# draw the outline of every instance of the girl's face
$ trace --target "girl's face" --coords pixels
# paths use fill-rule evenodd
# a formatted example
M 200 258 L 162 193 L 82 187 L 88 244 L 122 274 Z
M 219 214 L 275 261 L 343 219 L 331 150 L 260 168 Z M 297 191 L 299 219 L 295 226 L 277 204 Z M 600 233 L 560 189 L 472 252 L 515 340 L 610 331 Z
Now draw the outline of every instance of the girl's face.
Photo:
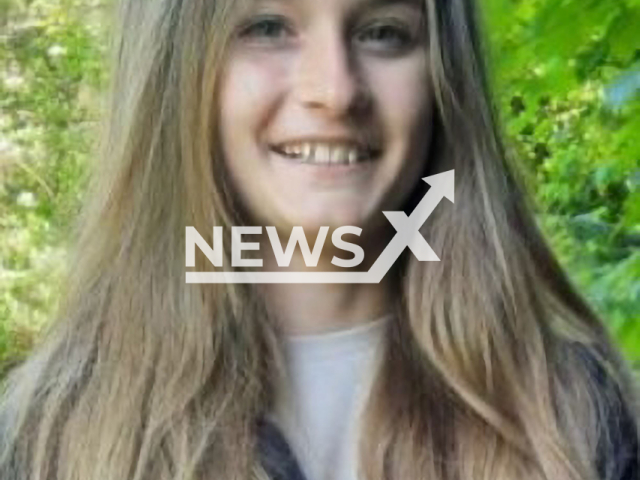
M 420 179 L 430 140 L 433 95 L 428 67 L 425 22 L 419 0 L 257 0 L 236 30 L 222 76 L 220 91 L 220 131 L 225 164 L 236 192 L 254 221 L 287 229 L 298 225 L 311 230 L 324 225 L 332 227 L 352 225 L 365 229 L 383 219 L 381 211 L 398 209 Z

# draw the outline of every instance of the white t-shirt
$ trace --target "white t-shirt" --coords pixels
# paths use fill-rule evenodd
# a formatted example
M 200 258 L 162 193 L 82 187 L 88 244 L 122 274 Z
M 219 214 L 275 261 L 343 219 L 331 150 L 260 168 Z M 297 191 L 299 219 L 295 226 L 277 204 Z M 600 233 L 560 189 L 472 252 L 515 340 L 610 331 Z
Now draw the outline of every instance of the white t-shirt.
M 289 336 L 285 338 L 285 350 L 289 389 L 283 389 L 275 410 L 271 417 L 280 428 L 291 447 L 307 480 L 357 480 L 357 434 L 359 427 L 359 417 L 371 385 L 381 350 L 381 343 L 387 323 L 391 319 L 390 315 L 344 330 L 321 334 Z

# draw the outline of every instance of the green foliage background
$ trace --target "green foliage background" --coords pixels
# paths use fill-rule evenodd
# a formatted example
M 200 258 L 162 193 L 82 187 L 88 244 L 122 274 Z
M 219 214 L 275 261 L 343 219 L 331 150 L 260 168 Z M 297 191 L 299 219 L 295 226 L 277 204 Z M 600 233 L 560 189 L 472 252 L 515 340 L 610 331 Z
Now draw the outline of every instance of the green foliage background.
M 513 155 L 522 162 L 539 210 L 539 220 L 572 278 L 606 320 L 631 362 L 640 367 L 640 124 L 640 0 L 479 0 L 486 26 L 495 98 Z M 58 299 L 69 234 L 83 192 L 92 144 L 96 141 L 106 77 L 106 40 L 108 35 L 109 5 L 98 0 L 0 0 L 0 375 L 22 359 L 53 312 Z

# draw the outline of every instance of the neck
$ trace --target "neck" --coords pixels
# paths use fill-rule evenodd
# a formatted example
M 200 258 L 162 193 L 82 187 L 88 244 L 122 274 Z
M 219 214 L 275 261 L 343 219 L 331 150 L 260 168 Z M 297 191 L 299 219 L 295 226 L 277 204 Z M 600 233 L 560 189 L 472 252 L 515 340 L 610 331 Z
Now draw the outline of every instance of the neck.
M 289 335 L 299 335 L 314 334 L 345 329 L 370 321 L 378 319 L 389 312 L 391 308 L 391 301 L 388 288 L 382 282 L 378 284 L 268 284 L 262 285 L 268 308 L 278 319 L 282 331 Z

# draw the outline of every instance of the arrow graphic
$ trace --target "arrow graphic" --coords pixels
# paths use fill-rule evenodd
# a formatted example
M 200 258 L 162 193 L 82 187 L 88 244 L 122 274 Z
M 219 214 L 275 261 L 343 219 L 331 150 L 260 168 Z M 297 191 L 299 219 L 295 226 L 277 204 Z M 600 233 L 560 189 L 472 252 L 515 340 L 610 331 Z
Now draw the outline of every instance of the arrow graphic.
M 423 237 L 419 230 L 444 197 L 454 203 L 454 169 L 442 173 L 423 178 L 431 187 L 409 216 L 401 211 L 387 211 L 383 212 L 397 232 L 390 242 L 367 272 L 229 272 L 225 271 L 213 272 L 186 272 L 186 283 L 379 283 L 389 270 L 407 246 L 419 261 L 441 261 Z

